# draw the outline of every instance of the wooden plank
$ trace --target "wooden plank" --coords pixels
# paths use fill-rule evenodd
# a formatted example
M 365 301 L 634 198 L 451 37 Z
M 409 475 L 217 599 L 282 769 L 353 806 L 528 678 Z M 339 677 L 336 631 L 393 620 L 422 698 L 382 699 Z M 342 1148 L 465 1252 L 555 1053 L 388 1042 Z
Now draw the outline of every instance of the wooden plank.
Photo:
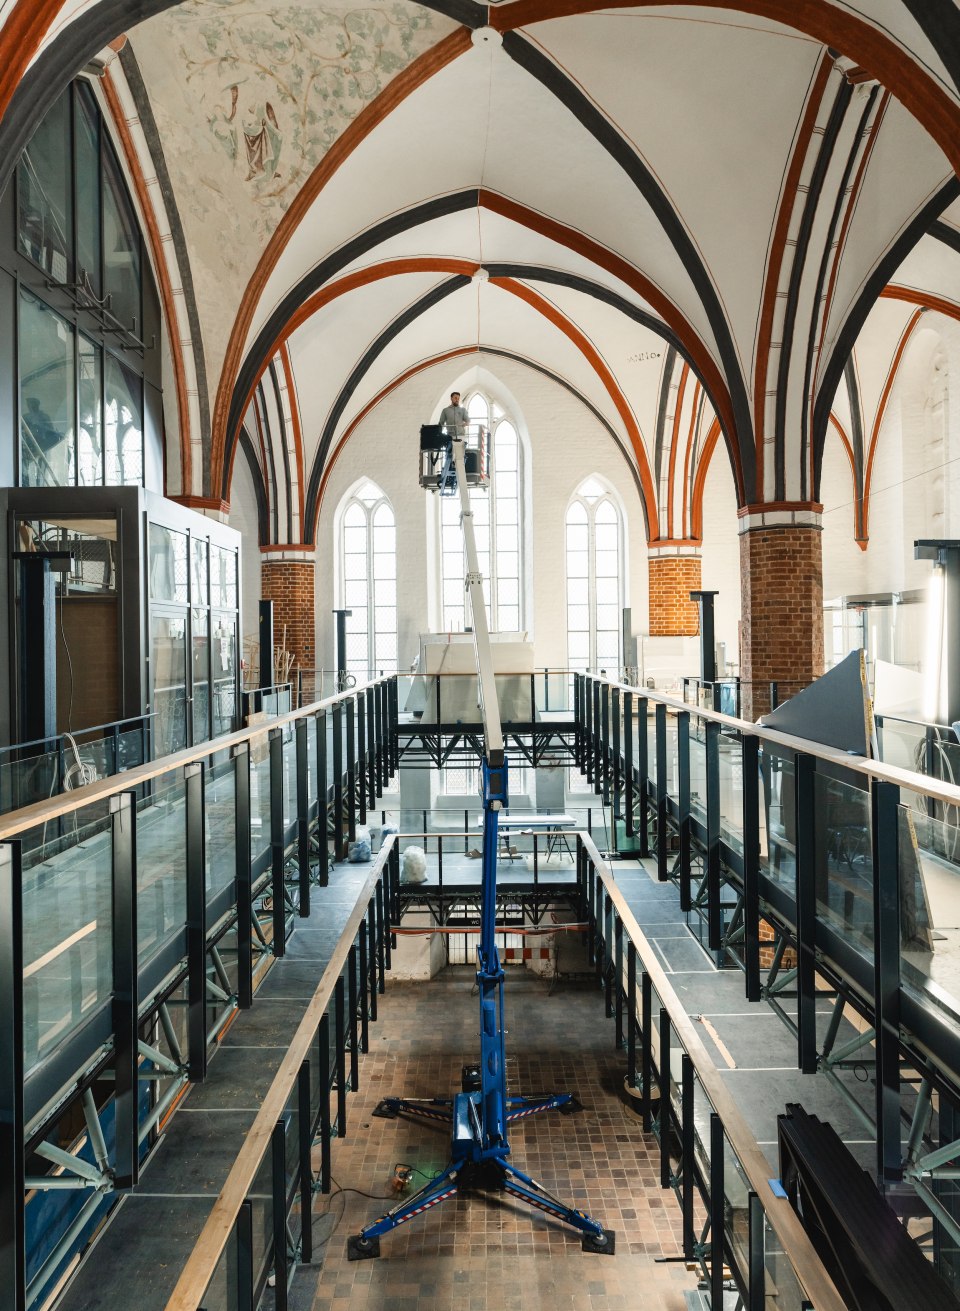
M 613 905 L 662 1004 L 669 1013 L 672 1032 L 693 1062 L 700 1084 L 723 1123 L 725 1136 L 742 1167 L 750 1187 L 759 1197 L 764 1211 L 795 1271 L 801 1286 L 818 1311 L 846 1311 L 845 1304 L 825 1269 L 798 1217 L 787 1200 L 774 1193 L 770 1183 L 771 1169 L 753 1134 L 674 990 L 667 976 L 589 834 L 580 831 L 583 844 Z
M 392 835 L 381 849 L 312 998 L 297 1029 L 193 1250 L 167 1304 L 167 1311 L 197 1311 L 228 1241 L 242 1204 L 251 1190 L 264 1158 L 270 1150 L 272 1133 L 291 1096 L 295 1096 L 299 1071 L 315 1042 L 321 1019 L 328 1007 L 337 981 L 345 966 L 348 954 L 367 912 L 367 907 L 396 838 Z

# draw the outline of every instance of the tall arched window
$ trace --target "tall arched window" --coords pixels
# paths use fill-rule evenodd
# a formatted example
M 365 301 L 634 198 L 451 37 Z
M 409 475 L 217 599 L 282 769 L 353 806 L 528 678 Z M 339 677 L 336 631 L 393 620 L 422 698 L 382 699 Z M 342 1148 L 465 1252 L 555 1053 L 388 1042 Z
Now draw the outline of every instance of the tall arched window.
M 382 490 L 370 481 L 364 481 L 351 495 L 342 509 L 340 533 L 340 603 L 352 612 L 347 619 L 347 663 L 349 671 L 365 676 L 368 671 L 396 670 L 397 661 L 396 543 L 394 513 Z
M 522 581 L 522 541 L 520 507 L 523 491 L 523 468 L 522 449 L 517 428 L 497 403 L 478 391 L 468 398 L 466 405 L 470 422 L 490 431 L 490 490 L 471 492 L 477 547 L 491 631 L 520 631 L 523 622 Z M 440 497 L 442 629 L 461 632 L 465 626 L 464 589 L 465 563 L 458 497 Z
M 621 608 L 623 601 L 623 550 L 620 512 L 613 498 L 595 478 L 588 478 L 578 489 L 568 508 L 566 519 L 566 557 L 568 660 L 571 669 L 605 668 L 612 672 L 620 666 Z

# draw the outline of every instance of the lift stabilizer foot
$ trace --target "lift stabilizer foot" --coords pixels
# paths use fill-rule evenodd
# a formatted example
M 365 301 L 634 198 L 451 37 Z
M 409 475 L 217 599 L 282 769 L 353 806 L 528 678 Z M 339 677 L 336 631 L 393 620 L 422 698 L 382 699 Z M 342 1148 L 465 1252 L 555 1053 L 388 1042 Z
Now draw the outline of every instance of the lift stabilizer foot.
M 396 1102 L 391 1099 L 383 1099 L 376 1107 L 371 1114 L 377 1118 L 398 1119 L 399 1108 Z
M 565 1115 L 570 1115 L 581 1112 L 584 1108 L 577 1098 L 571 1096 L 569 1100 L 558 1107 L 560 1114 Z
M 380 1241 L 378 1236 L 367 1238 L 362 1235 L 353 1235 L 348 1240 L 347 1249 L 348 1261 L 354 1261 L 378 1258 L 380 1254 Z
M 602 1236 L 584 1233 L 582 1237 L 582 1251 L 600 1254 L 615 1255 L 615 1233 L 611 1230 L 602 1230 Z

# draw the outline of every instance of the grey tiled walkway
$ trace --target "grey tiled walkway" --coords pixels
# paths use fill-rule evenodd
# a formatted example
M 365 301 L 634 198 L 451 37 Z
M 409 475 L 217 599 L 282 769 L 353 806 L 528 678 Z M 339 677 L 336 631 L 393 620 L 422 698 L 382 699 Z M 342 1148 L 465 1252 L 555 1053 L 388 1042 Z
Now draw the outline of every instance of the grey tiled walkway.
M 372 866 L 343 864 L 332 868 L 329 888 L 312 890 L 312 916 L 298 922 L 284 958 L 275 962 L 258 992 L 252 1010 L 241 1012 L 211 1055 L 207 1080 L 193 1089 L 171 1120 L 141 1176 L 140 1188 L 117 1205 L 95 1247 L 57 1307 L 62 1311 L 161 1311 L 200 1232 L 325 967 Z

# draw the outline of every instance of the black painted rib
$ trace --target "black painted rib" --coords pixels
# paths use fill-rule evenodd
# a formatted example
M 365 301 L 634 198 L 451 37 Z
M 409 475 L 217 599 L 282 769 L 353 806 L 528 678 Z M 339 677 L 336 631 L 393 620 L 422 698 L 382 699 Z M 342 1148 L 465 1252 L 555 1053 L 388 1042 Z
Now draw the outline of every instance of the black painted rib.
M 691 512 L 688 522 L 688 530 L 692 532 L 692 517 L 693 493 L 695 485 L 697 468 L 700 455 L 700 440 L 703 411 L 707 398 L 706 392 L 702 389 L 699 397 L 697 409 L 694 416 L 694 440 L 688 476 L 689 483 L 688 502 Z
M 953 0 L 902 0 L 905 6 L 914 18 L 941 60 L 957 88 L 960 89 L 960 15 Z
M 503 39 L 503 48 L 515 61 L 560 101 L 630 178 L 653 212 L 681 261 L 702 304 L 715 338 L 731 399 L 747 500 L 752 500 L 755 486 L 756 465 L 751 408 L 731 332 L 717 292 L 696 248 L 672 204 L 641 158 L 614 126 L 555 63 L 516 32 L 506 32 Z
M 854 458 L 854 473 L 855 489 L 858 500 L 862 500 L 864 485 L 864 457 L 863 424 L 858 381 L 852 353 L 844 366 L 844 374 L 848 395 L 851 419 L 851 440 Z
M 261 329 L 245 358 L 233 390 L 228 418 L 221 495 L 227 499 L 231 451 L 243 416 L 242 409 L 246 397 L 261 374 L 268 354 L 294 314 L 306 300 L 350 263 L 360 258 L 385 241 L 423 223 L 477 206 L 479 202 L 479 190 L 472 188 L 448 196 L 436 198 L 385 219 L 347 242 L 308 272 L 281 301 Z
M 538 362 L 514 352 L 505 349 L 481 345 L 478 350 L 482 353 L 512 360 L 548 378 L 566 390 L 579 401 L 605 430 L 619 449 L 629 469 L 642 508 L 649 538 L 649 523 L 647 522 L 646 505 L 638 469 L 632 453 L 627 450 L 620 436 L 612 425 L 592 402 L 567 380 Z
M 301 526 L 301 537 L 305 544 L 312 544 L 322 475 L 336 428 L 350 399 L 363 377 L 385 348 L 403 331 L 425 313 L 455 292 L 471 284 L 471 279 L 464 275 L 455 275 L 436 286 L 405 310 L 385 328 L 366 351 L 341 389 L 328 416 L 312 465 L 304 513 L 305 521 Z
M 256 386 L 253 403 L 259 416 L 267 463 L 266 477 L 273 489 L 272 504 L 272 541 L 279 542 L 279 486 L 277 478 L 273 438 L 261 379 Z M 228 499 L 228 493 L 224 492 L 223 499 Z
M 291 540 L 293 514 L 292 509 L 292 497 L 291 474 L 285 417 L 275 360 L 271 360 L 268 370 L 273 388 L 279 427 L 279 438 L 284 470 L 284 491 L 286 503 L 287 522 L 286 541 Z M 279 501 L 280 490 L 278 486 L 277 495 Z M 290 397 L 290 404 L 293 405 L 293 397 Z
M 253 481 L 257 512 L 258 534 L 258 545 L 269 545 L 269 518 L 268 503 L 264 481 L 264 473 L 257 457 L 255 445 L 245 425 L 240 428 L 239 448 L 245 459 Z
M 210 434 L 209 394 L 201 327 L 188 248 L 151 103 L 132 47 L 129 41 L 120 52 L 120 62 L 140 120 L 166 210 L 188 318 L 196 379 L 201 435 Z M 203 495 L 211 496 L 211 476 L 209 442 L 204 441 Z M 170 325 L 171 336 L 176 330 L 175 325 Z
M 657 494 L 659 502 L 662 468 L 662 462 L 667 405 L 671 388 L 676 358 L 676 353 L 671 347 L 668 351 L 662 374 L 655 433 L 655 474 L 657 486 Z
M 775 404 L 775 475 L 774 500 L 786 501 L 786 476 L 785 461 L 786 439 L 786 413 L 789 383 L 792 372 L 793 343 L 802 281 L 813 228 L 827 172 L 853 89 L 844 79 L 837 92 L 812 173 L 797 235 L 789 278 L 778 365 Z
M 960 196 L 960 180 L 953 175 L 915 216 L 879 262 L 863 289 L 838 336 L 817 395 L 814 411 L 813 439 L 814 443 L 814 499 L 818 499 L 824 447 L 832 404 L 842 376 L 843 370 L 870 311 L 902 262 L 949 205 Z
M 508 263 L 485 263 L 484 266 L 490 277 L 508 277 L 526 281 L 538 281 L 579 291 L 618 310 L 631 320 L 647 328 L 665 342 L 668 348 L 664 370 L 671 375 L 676 357 L 679 354 L 700 383 L 704 394 L 708 397 L 715 413 L 719 414 L 718 406 L 708 386 L 694 363 L 686 357 L 682 344 L 670 327 L 650 313 L 635 305 L 612 289 L 578 275 L 543 266 Z M 662 426 L 658 419 L 658 433 Z
M 813 367 L 816 355 L 821 301 L 824 291 L 834 239 L 838 230 L 845 202 L 855 207 L 857 198 L 852 196 L 846 201 L 847 188 L 862 146 L 865 131 L 879 94 L 879 87 L 873 86 L 868 95 L 837 191 L 827 237 L 823 245 L 812 309 L 802 394 L 805 399 L 801 414 L 801 500 L 807 500 L 807 473 L 809 430 L 809 408 L 806 401 L 810 394 Z M 838 250 L 835 255 L 838 260 L 842 252 Z M 823 313 L 830 308 L 824 304 Z
M 948 246 L 956 252 L 960 254 L 960 231 L 943 221 L 939 219 L 930 226 L 930 235 Z

